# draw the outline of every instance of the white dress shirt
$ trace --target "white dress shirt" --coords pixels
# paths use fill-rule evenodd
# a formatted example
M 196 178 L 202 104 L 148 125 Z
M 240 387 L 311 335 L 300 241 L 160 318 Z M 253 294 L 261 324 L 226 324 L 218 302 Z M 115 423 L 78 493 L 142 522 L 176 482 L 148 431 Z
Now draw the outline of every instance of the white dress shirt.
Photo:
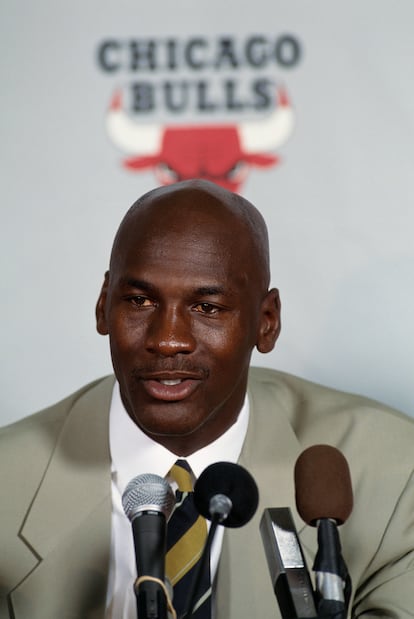
M 121 400 L 118 383 L 116 382 L 113 390 L 109 420 L 109 432 L 112 479 L 112 506 L 110 562 L 105 619 L 136 619 L 136 603 L 133 585 L 136 575 L 135 559 L 131 525 L 122 508 L 122 495 L 129 481 L 139 474 L 150 473 L 165 477 L 177 459 L 176 455 L 144 434 L 128 415 Z M 246 435 L 249 417 L 248 400 L 246 396 L 245 402 L 236 422 L 217 440 L 186 458 L 196 477 L 210 464 L 220 461 L 237 462 Z M 211 555 L 211 567 L 212 581 L 216 572 L 221 548 L 224 529 L 219 525 L 214 542 Z

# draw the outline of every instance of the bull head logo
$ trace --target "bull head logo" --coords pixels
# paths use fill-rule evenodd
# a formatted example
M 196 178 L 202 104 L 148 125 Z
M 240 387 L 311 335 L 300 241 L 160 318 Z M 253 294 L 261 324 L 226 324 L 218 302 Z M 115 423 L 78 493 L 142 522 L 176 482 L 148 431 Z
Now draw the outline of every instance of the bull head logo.
M 152 168 L 160 184 L 165 185 L 182 180 L 194 178 L 204 178 L 235 192 L 239 191 L 248 174 L 251 167 L 268 167 L 276 165 L 280 160 L 274 152 L 290 137 L 294 124 L 294 113 L 286 92 L 282 87 L 276 91 L 275 108 L 265 119 L 234 124 L 209 125 L 163 126 L 156 124 L 141 124 L 129 118 L 122 105 L 122 96 L 120 92 L 114 93 L 106 119 L 106 128 L 112 142 L 126 154 L 123 164 L 127 169 L 134 171 Z

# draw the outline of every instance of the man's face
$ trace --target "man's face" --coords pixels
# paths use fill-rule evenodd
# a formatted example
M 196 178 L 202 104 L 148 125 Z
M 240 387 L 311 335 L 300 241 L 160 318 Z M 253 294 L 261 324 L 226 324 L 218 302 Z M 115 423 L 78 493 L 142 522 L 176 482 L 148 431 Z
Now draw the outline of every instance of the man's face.
M 188 455 L 218 437 L 236 420 L 244 399 L 251 352 L 269 319 L 269 311 L 263 311 L 263 293 L 252 277 L 252 256 L 241 254 L 237 230 L 224 230 L 221 224 L 208 225 L 201 230 L 190 216 L 180 215 L 160 218 L 155 226 L 145 219 L 130 230 L 101 293 L 97 309 L 99 333 L 109 334 L 114 371 L 119 382 L 122 398 L 129 415 L 144 432 L 176 453 Z

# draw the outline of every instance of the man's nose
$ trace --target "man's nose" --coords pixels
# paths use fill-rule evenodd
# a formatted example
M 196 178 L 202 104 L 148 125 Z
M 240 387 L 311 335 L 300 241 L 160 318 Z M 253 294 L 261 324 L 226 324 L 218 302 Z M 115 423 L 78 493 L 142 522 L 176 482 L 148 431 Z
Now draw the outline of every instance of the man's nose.
M 159 308 L 159 311 L 153 315 L 151 323 L 148 328 L 147 334 L 146 347 L 148 351 L 167 357 L 175 355 L 179 353 L 192 353 L 197 345 L 192 332 L 191 315 L 184 310 L 179 310 L 175 308 Z

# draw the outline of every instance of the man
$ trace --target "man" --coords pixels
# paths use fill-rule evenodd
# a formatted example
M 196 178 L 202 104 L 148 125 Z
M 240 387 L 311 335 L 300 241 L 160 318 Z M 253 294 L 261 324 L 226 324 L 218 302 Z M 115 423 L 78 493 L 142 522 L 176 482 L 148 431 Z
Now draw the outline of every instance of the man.
M 317 550 L 316 530 L 301 523 L 294 506 L 293 468 L 298 455 L 309 445 L 326 442 L 341 449 L 349 461 L 355 494 L 354 512 L 341 530 L 342 551 L 353 581 L 350 617 L 414 617 L 414 503 L 413 464 L 414 424 L 409 418 L 363 398 L 334 391 L 279 372 L 248 368 L 253 347 L 264 353 L 273 349 L 280 330 L 280 304 L 277 290 L 270 287 L 267 229 L 259 212 L 243 198 L 205 181 L 189 181 L 151 191 L 131 207 L 118 230 L 96 310 L 98 332 L 109 337 L 116 382 L 110 377 L 88 385 L 56 406 L 2 430 L 0 452 L 2 498 L 0 535 L 2 552 L 0 557 L 1 617 L 41 619 L 73 617 L 121 618 L 134 616 L 132 585 L 134 566 L 130 528 L 119 501 L 127 482 L 138 473 L 150 472 L 165 476 L 178 456 L 186 459 L 197 477 L 209 463 L 220 460 L 237 461 L 250 471 L 259 485 L 260 502 L 256 517 L 245 527 L 225 532 L 211 561 L 216 619 L 237 619 L 254 616 L 280 617 L 269 578 L 258 525 L 264 507 L 290 506 L 301 531 L 302 544 L 310 564 Z

